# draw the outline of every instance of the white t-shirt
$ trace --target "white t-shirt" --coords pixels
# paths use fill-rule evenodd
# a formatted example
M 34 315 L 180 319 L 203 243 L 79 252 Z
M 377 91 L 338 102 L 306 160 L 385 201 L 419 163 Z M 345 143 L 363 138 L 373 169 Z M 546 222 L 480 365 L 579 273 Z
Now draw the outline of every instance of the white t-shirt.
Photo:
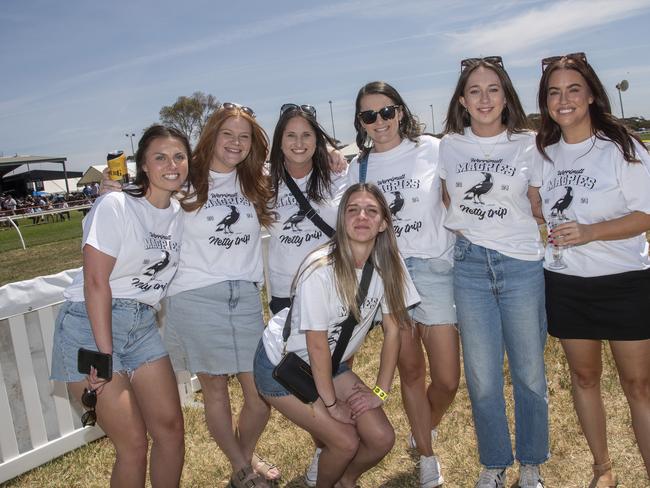
M 263 270 L 260 235 L 260 226 L 254 206 L 243 194 L 235 171 L 228 173 L 221 173 L 210 171 L 210 178 L 207 201 L 199 210 L 185 213 L 183 243 L 178 273 L 171 285 L 169 294 L 174 295 L 180 292 L 200 288 L 228 280 L 244 280 L 258 283 L 263 281 Z
M 341 329 L 338 325 L 347 318 L 349 311 L 345 308 L 336 291 L 333 268 L 330 264 L 315 269 L 306 271 L 301 277 L 297 287 L 292 313 L 291 332 L 287 345 L 287 351 L 295 353 L 309 363 L 306 341 L 306 330 L 327 331 L 330 352 L 334 351 Z M 361 320 L 354 329 L 341 361 L 345 361 L 353 355 L 361 345 L 371 325 L 377 309 L 381 305 L 383 313 L 390 313 L 385 299 L 383 282 L 378 272 L 374 270 L 366 298 L 361 308 Z M 273 364 L 278 364 L 282 357 L 283 343 L 282 333 L 289 309 L 285 308 L 271 319 L 263 335 L 263 341 L 267 355 Z M 421 300 L 405 268 L 405 300 L 408 308 Z M 328 249 L 321 249 L 311 254 L 300 269 L 305 269 L 308 265 L 327 253 Z M 357 280 L 361 280 L 362 270 L 357 268 Z
M 163 209 L 156 208 L 144 198 L 136 198 L 122 192 L 111 192 L 97 199 L 84 221 L 82 247 L 88 245 L 116 259 L 109 281 L 113 298 L 133 299 L 155 307 L 164 295 L 178 267 L 183 229 L 183 214 L 179 202 L 172 198 L 169 208 Z M 71 301 L 84 301 L 83 272 L 79 272 L 71 284 L 64 292 L 64 297 Z
M 429 136 L 421 136 L 417 144 L 405 138 L 396 148 L 380 153 L 370 152 L 367 167 L 366 182 L 376 184 L 385 196 L 390 206 L 399 249 L 403 257 L 440 258 L 452 262 L 451 254 L 455 236 L 443 227 L 446 210 L 442 202 L 440 179 L 438 175 L 438 157 L 439 139 Z M 359 183 L 359 165 L 357 156 L 352 162 L 348 171 L 349 184 Z
M 310 219 L 299 213 L 299 205 L 284 182 L 279 186 L 277 202 L 273 208 L 278 214 L 278 220 L 267 228 L 270 234 L 269 253 L 269 277 L 271 285 L 270 295 L 284 298 L 290 296 L 290 289 L 293 278 L 304 258 L 317 247 L 328 241 L 329 237 L 314 224 Z M 332 174 L 331 190 L 328 197 L 319 203 L 309 202 L 323 220 L 335 230 L 338 207 L 342 195 L 347 187 L 347 173 Z M 294 180 L 299 188 L 308 200 L 306 190 L 311 172 L 304 177 Z
M 636 154 L 641 163 L 629 163 L 625 161 L 619 148 L 612 141 L 604 141 L 593 137 L 577 144 L 567 144 L 563 139 L 545 149 L 552 162 L 544 161 L 543 185 L 540 191 L 543 199 L 543 211 L 547 220 L 553 215 L 560 214 L 570 221 L 586 224 L 602 222 L 625 216 L 634 211 L 650 213 L 650 156 L 646 149 L 635 143 Z M 569 247 L 562 251 L 562 258 L 568 268 L 552 271 L 564 274 L 585 277 L 601 276 L 649 268 L 648 243 L 644 233 L 631 238 L 606 241 L 593 241 L 583 245 Z M 552 247 L 547 245 L 545 264 L 552 261 Z
M 445 222 L 446 228 L 459 232 L 472 243 L 494 250 L 513 258 L 532 261 L 543 259 L 543 246 L 527 194 L 528 186 L 541 187 L 541 164 L 536 156 L 535 135 L 531 132 L 507 135 L 506 131 L 494 137 L 477 137 L 468 126 L 463 134 L 447 134 L 442 140 L 440 147 L 440 176 L 445 182 L 451 201 Z

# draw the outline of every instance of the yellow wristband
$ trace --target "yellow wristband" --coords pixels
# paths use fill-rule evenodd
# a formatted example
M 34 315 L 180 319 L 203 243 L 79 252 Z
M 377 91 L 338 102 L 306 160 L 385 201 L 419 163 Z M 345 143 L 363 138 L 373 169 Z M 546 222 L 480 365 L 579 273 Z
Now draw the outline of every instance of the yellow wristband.
M 384 402 L 388 399 L 388 394 L 380 387 L 376 385 L 372 390 L 375 395 L 376 395 Z

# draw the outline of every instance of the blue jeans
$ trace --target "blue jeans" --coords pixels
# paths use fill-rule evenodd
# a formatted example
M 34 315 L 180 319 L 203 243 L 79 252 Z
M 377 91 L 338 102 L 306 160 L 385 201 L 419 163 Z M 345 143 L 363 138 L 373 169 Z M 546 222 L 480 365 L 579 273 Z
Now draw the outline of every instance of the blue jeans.
M 514 463 L 503 392 L 504 384 L 503 370 L 504 350 L 507 354 L 515 399 L 516 457 L 521 464 L 539 465 L 546 461 L 549 455 L 548 424 L 548 397 L 543 354 L 546 340 L 546 322 L 542 261 L 527 261 L 508 257 L 496 251 L 473 244 L 460 236 L 454 246 L 454 290 L 462 345 L 466 379 L 472 407 L 481 464 L 489 468 L 503 468 Z

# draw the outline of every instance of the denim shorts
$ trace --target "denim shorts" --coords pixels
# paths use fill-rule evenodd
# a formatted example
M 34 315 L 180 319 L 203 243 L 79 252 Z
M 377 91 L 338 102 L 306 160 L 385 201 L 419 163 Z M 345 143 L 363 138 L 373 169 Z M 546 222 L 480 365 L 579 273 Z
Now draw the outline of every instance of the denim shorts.
M 270 361 L 264 348 L 263 341 L 260 339 L 254 358 L 254 378 L 257 389 L 260 394 L 267 397 L 280 397 L 292 394 L 273 378 L 272 373 L 275 366 Z M 338 370 L 334 376 L 337 376 L 345 372 L 351 370 L 346 362 L 342 362 L 339 366 Z
M 130 374 L 142 365 L 167 356 L 157 325 L 155 308 L 132 299 L 112 299 L 112 329 L 113 349 L 112 360 L 114 373 L 123 372 Z M 79 348 L 98 350 L 90 324 L 85 302 L 66 301 L 62 306 L 56 319 L 53 344 L 51 380 L 67 382 L 83 381 L 87 375 L 78 372 L 77 357 Z
M 406 267 L 421 299 L 419 304 L 410 309 L 411 319 L 423 325 L 434 325 L 453 324 L 457 322 L 453 288 L 453 267 L 449 262 L 443 259 L 410 257 L 405 259 Z

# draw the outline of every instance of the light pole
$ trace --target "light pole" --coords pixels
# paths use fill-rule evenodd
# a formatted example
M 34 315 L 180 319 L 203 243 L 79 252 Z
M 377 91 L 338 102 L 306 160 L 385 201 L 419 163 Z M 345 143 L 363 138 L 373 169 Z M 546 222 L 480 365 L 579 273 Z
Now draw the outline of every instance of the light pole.
M 335 141 L 336 141 L 336 136 L 334 122 L 332 105 L 332 101 L 330 99 L 329 101 L 330 112 L 331 118 L 332 130 L 332 134 Z
M 134 152 L 133 137 L 135 137 L 135 133 L 127 133 L 124 135 L 130 139 L 130 142 L 132 151 L 132 155 L 134 158 Z
M 434 135 L 435 133 L 435 128 L 434 115 L 433 106 L 434 105 L 430 104 L 431 113 L 432 125 L 432 129 L 431 131 Z
M 616 84 L 616 88 L 618 91 L 619 98 L 621 109 L 621 118 L 624 119 L 624 112 L 622 98 L 621 92 L 623 92 L 627 90 L 629 86 L 629 82 L 625 79 L 620 82 L 620 83 Z

